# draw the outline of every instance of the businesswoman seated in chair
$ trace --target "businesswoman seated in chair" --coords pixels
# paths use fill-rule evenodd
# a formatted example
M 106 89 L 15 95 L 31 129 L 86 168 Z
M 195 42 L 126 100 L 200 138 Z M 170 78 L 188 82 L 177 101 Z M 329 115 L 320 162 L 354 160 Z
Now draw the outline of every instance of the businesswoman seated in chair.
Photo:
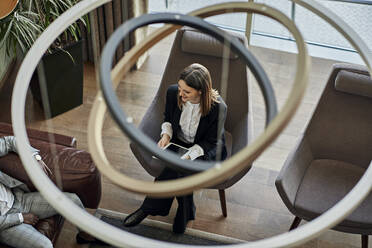
M 169 86 L 166 96 L 166 103 L 164 117 L 164 121 L 161 127 L 160 138 L 158 146 L 163 148 L 171 142 L 189 148 L 189 151 L 180 158 L 184 159 L 219 160 L 224 160 L 227 155 L 225 144 L 224 125 L 227 107 L 226 105 L 216 90 L 212 88 L 212 83 L 210 74 L 207 68 L 202 65 L 194 63 L 188 66 L 180 73 L 178 84 Z M 124 226 L 134 226 L 138 224 L 149 215 L 153 216 L 158 215 L 165 216 L 169 213 L 174 197 L 168 198 L 154 198 L 146 197 L 141 207 L 124 219 Z M 178 202 L 178 207 L 175 219 L 173 225 L 173 232 L 178 233 L 184 233 L 188 221 L 195 219 L 195 207 L 193 199 L 193 193 L 189 195 L 176 197 Z M 166 167 L 154 181 L 168 180 L 188 176 L 184 174 Z M 217 148 L 218 138 L 221 138 L 221 154 L 217 154 Z M 219 119 L 221 119 L 222 126 L 219 128 Z M 220 129 L 220 135 L 218 135 L 218 129 Z

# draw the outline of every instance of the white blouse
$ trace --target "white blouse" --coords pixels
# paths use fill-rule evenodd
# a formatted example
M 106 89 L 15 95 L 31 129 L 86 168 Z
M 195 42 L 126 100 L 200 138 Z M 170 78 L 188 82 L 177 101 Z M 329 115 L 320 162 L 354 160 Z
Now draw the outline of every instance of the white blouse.
M 201 116 L 200 108 L 200 104 L 193 104 L 187 101 L 183 106 L 179 123 L 181 128 L 177 135 L 177 138 L 186 143 L 192 143 L 194 142 Z M 190 156 L 191 160 L 204 155 L 204 149 L 195 143 L 193 146 L 189 148 L 189 152 L 185 154 L 185 155 L 181 157 L 183 159 L 188 156 Z M 161 137 L 165 133 L 169 135 L 172 139 L 173 132 L 172 128 L 171 123 L 165 121 L 162 125 Z

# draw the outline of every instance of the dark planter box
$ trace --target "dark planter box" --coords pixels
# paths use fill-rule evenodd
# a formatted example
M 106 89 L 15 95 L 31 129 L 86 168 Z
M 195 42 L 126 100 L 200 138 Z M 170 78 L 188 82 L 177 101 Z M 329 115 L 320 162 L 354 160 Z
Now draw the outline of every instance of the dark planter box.
M 51 118 L 68 111 L 82 104 L 83 102 L 83 70 L 82 41 L 79 41 L 65 48 L 75 60 L 73 62 L 71 58 L 65 51 L 57 51 L 51 54 L 48 54 L 43 57 L 40 63 L 43 63 L 47 92 L 48 102 L 50 109 L 50 115 L 46 118 Z M 31 91 L 36 101 L 40 103 L 43 109 L 44 108 L 42 97 L 40 90 L 39 79 L 42 79 L 36 70 L 30 82 Z

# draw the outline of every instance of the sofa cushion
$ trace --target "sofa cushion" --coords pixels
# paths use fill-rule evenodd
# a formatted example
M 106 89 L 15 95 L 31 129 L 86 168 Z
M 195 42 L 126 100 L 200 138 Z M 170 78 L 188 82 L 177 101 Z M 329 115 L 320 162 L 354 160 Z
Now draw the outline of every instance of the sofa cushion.
M 328 159 L 317 159 L 312 162 L 307 170 L 297 193 L 295 203 L 295 208 L 298 212 L 299 218 L 310 219 L 303 216 L 315 218 L 323 213 L 336 204 L 340 200 L 354 187 L 365 171 L 365 169 L 356 165 L 346 162 Z M 371 212 L 372 208 L 372 194 L 370 193 L 363 203 L 338 226 L 362 229 L 372 229 L 372 216 Z

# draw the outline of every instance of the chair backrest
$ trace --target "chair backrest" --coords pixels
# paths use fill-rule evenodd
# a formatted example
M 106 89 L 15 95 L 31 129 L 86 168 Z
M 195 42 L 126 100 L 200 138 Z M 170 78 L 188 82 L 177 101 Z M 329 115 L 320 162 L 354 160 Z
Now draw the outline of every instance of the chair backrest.
M 213 88 L 217 89 L 221 94 L 221 77 L 223 61 L 222 55 L 223 51 L 223 46 L 220 42 L 208 35 L 194 29 L 184 28 L 177 32 L 173 45 L 163 76 L 159 90 L 160 99 L 165 100 L 165 93 L 169 85 L 177 83 L 180 72 L 187 66 L 193 63 L 199 63 L 207 67 L 210 72 L 212 79 Z M 235 123 L 245 116 L 249 111 L 249 106 L 247 74 L 247 69 L 245 63 L 234 54 L 230 54 L 227 93 L 226 97 L 224 100 L 228 108 L 225 128 L 227 131 L 231 130 Z M 247 44 L 246 37 L 234 34 L 244 43 Z
M 305 132 L 306 137 L 309 141 L 311 149 L 315 159 L 320 159 L 324 158 L 344 161 L 366 168 L 369 164 L 371 160 L 372 142 L 372 81 L 364 67 L 349 66 L 344 64 L 336 64 L 331 74 L 316 108 Z

